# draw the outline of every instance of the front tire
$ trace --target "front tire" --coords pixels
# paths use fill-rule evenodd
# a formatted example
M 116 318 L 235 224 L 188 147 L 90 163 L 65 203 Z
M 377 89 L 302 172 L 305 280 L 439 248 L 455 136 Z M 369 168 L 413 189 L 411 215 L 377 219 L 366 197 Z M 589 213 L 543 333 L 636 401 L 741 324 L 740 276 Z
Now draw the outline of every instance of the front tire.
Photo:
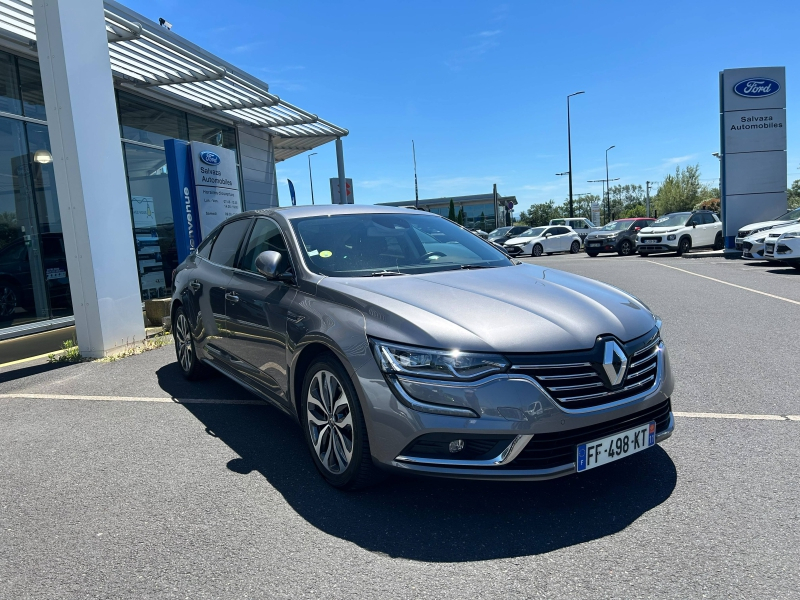
M 183 308 L 179 307 L 175 313 L 175 322 L 173 328 L 173 334 L 177 361 L 185 378 L 191 381 L 197 380 L 203 378 L 207 373 L 207 367 L 197 358 L 196 348 L 189 320 Z
M 597 252 L 592 251 L 592 252 L 587 251 L 587 255 L 590 257 L 597 257 L 599 253 Z
M 573 254 L 577 254 L 580 250 L 580 242 L 576 241 L 573 241 L 570 247 L 570 253 Z
M 372 460 L 365 421 L 355 390 L 347 373 L 338 360 L 332 354 L 323 354 L 312 363 L 306 372 L 301 393 L 301 420 L 306 441 L 316 468 L 326 481 L 334 487 L 347 490 L 354 490 L 374 485 L 382 476 Z
M 690 237 L 687 236 L 680 239 L 677 251 L 677 255 L 680 256 L 686 253 L 688 253 L 692 245 Z
M 629 240 L 623 240 L 620 244 L 618 250 L 618 255 L 623 256 L 628 256 L 633 253 L 633 246 Z
M 713 250 L 722 250 L 724 247 L 724 242 L 723 237 L 721 232 L 720 232 L 715 236 L 715 241 L 713 246 Z
M 538 243 L 533 246 L 531 256 L 534 257 L 541 257 L 543 252 L 543 248 L 540 243 L 539 245 Z

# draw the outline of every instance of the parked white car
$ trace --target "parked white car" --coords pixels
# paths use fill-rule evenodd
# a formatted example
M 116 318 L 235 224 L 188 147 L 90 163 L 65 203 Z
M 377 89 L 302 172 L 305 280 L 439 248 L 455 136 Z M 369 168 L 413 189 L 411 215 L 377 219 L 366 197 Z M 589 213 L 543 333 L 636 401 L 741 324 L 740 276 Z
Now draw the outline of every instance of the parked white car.
M 796 224 L 790 227 L 783 228 L 779 231 L 770 231 L 767 236 L 765 243 L 764 256 L 767 260 L 782 262 L 795 268 L 800 269 L 800 224 Z
M 549 224 L 552 226 L 566 226 L 570 228 L 578 234 L 583 244 L 587 235 L 593 231 L 597 231 L 601 228 L 596 226 L 588 218 L 560 218 L 558 219 L 552 219 Z
M 637 236 L 637 251 L 642 257 L 652 253 L 675 252 L 680 256 L 693 248 L 710 247 L 717 249 L 722 249 L 724 245 L 722 234 L 722 224 L 717 215 L 711 211 L 699 211 L 671 213 L 656 220 L 653 225 L 642 229 Z
M 742 258 L 749 260 L 759 260 L 765 258 L 764 251 L 765 247 L 765 243 L 769 237 L 777 238 L 782 233 L 797 226 L 797 222 L 793 221 L 789 223 L 781 222 L 781 226 L 774 226 L 758 230 L 750 235 L 740 239 L 741 244 L 737 243 L 737 248 L 741 248 L 742 252 Z
M 536 257 L 540 256 L 544 253 L 549 255 L 558 252 L 565 252 L 576 253 L 580 251 L 581 240 L 578 234 L 569 227 L 561 226 L 543 226 L 529 229 L 520 235 L 505 242 L 504 246 L 509 256 L 519 256 L 527 254 Z
M 800 222 L 800 207 L 787 212 L 771 221 L 752 223 L 740 228 L 735 239 L 735 249 L 744 251 L 744 239 L 757 233 L 769 230 L 776 227 L 781 227 Z M 743 258 L 754 258 L 754 256 L 743 256 Z

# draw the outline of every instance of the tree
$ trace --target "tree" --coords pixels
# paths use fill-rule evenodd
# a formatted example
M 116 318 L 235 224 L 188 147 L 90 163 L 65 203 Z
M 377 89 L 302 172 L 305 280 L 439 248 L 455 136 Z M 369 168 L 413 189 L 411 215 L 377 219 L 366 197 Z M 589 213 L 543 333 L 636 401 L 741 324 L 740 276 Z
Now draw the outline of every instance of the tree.
M 588 194 L 587 195 L 575 196 L 573 199 L 573 213 L 576 218 L 584 217 L 591 220 L 591 207 L 592 203 L 601 203 L 600 195 Z M 569 199 L 567 198 L 559 208 L 560 211 L 563 216 L 569 215 Z
M 451 197 L 449 204 L 449 206 L 448 219 L 452 221 L 456 221 L 456 214 L 453 200 Z
M 682 170 L 678 165 L 674 175 L 667 175 L 664 179 L 655 196 L 655 204 L 659 214 L 692 210 L 695 205 L 703 199 L 704 186 L 700 182 L 700 174 L 699 165 L 690 166 Z
M 545 225 L 549 224 L 550 220 L 557 218 L 562 218 L 564 215 L 560 207 L 555 205 L 553 200 L 547 201 L 549 202 L 532 205 L 527 211 L 523 211 L 519 217 L 519 221 L 522 225 L 526 225 L 530 227 Z
M 788 208 L 792 209 L 800 207 L 800 179 L 793 181 L 791 187 L 787 191 Z
M 610 188 L 609 193 L 609 197 L 611 208 L 611 219 L 623 218 L 644 217 L 646 212 L 646 197 L 644 189 L 641 185 L 629 185 L 617 185 Z
M 463 226 L 465 222 L 465 215 L 464 211 L 463 206 L 461 206 L 458 213 L 457 218 L 457 222 L 458 224 Z

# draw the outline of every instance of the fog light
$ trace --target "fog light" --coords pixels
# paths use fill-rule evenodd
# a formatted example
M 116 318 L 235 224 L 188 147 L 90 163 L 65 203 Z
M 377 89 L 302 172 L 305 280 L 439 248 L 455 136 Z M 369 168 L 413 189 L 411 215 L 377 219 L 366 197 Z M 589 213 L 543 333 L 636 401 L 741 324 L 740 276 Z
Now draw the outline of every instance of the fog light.
M 449 442 L 449 452 L 454 454 L 459 452 L 464 449 L 465 443 L 463 439 L 457 439 Z

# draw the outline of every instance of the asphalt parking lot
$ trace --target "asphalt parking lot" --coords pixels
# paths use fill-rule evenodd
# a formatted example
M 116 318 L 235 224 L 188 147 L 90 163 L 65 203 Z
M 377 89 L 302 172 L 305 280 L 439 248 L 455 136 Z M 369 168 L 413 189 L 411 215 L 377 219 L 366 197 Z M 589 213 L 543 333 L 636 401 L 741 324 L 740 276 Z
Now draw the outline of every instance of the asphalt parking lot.
M 601 280 L 632 292 L 662 317 L 676 381 L 672 407 L 678 412 L 676 434 L 659 447 L 577 476 L 541 483 L 485 483 L 396 478 L 365 492 L 350 495 L 331 489 L 316 475 L 296 425 L 222 377 L 194 384 L 182 381 L 171 346 L 111 363 L 19 366 L 0 374 L 0 598 L 504 598 L 797 598 L 800 585 L 800 514 L 798 472 L 800 461 L 800 370 L 795 366 L 800 352 L 800 271 L 718 257 L 689 260 L 672 256 L 590 258 L 581 254 L 541 257 L 535 262 Z

